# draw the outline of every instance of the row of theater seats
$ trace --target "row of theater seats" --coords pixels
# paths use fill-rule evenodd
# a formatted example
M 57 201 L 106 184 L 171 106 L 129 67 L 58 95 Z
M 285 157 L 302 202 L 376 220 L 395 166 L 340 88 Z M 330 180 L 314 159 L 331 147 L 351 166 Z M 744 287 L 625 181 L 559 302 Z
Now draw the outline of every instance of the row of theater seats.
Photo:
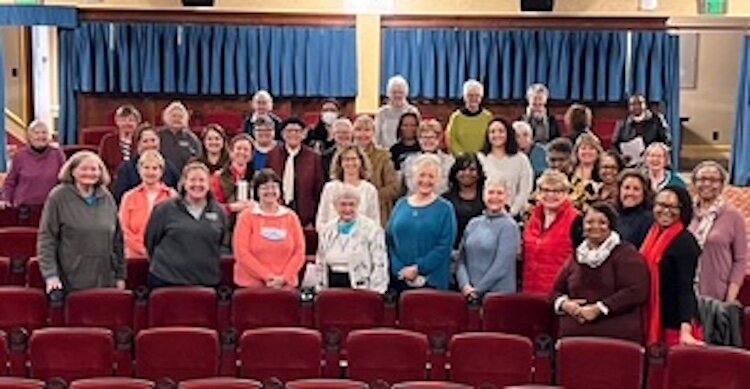
M 669 352 L 667 365 L 647 365 L 643 348 L 633 343 L 610 339 L 581 337 L 563 339 L 558 342 L 556 357 L 556 384 L 569 389 L 639 389 L 645 387 L 649 389 L 726 388 L 746 388 L 750 383 L 750 352 L 727 348 L 678 347 Z M 101 328 L 48 328 L 34 331 L 30 338 L 29 357 L 30 378 L 62 387 L 81 379 L 113 376 L 118 372 L 111 332 Z M 134 377 L 165 384 L 160 387 L 175 387 L 174 383 L 218 376 L 221 347 L 216 332 L 204 328 L 167 327 L 144 330 L 136 338 Z M 372 329 L 352 331 L 347 337 L 347 366 L 345 376 L 349 379 L 369 384 L 371 388 L 387 388 L 398 383 L 430 379 L 428 342 L 426 336 L 411 331 L 392 329 Z M 297 328 L 267 328 L 247 331 L 242 335 L 239 365 L 240 376 L 264 383 L 267 388 L 281 387 L 296 380 L 318 378 L 321 374 L 321 336 L 316 330 Z M 476 388 L 499 388 L 531 382 L 534 368 L 531 342 L 523 337 L 497 333 L 467 333 L 454 336 L 450 343 L 450 373 L 448 378 L 452 382 Z M 217 378 L 212 382 L 181 387 L 230 389 Z M 237 387 L 259 387 L 258 383 L 240 382 Z M 442 381 L 431 385 L 444 388 L 453 386 Z M 317 384 L 316 388 L 334 388 L 339 386 Z M 399 387 L 430 387 L 427 383 Z M 114 387 L 93 385 L 79 388 Z M 0 380 L 0 387 L 10 388 Z M 145 383 L 135 381 L 142 388 Z
M 467 305 L 460 294 L 431 291 L 413 291 L 402 294 L 395 322 L 388 319 L 382 297 L 374 293 L 348 290 L 325 290 L 313 301 L 302 303 L 296 292 L 259 289 L 236 290 L 233 295 L 220 297 L 211 288 L 166 288 L 155 291 L 147 298 L 138 298 L 130 291 L 96 290 L 74 293 L 63 300 L 48 302 L 41 290 L 4 286 L 0 290 L 0 328 L 7 333 L 7 374 L 45 379 L 62 376 L 67 379 L 81 378 L 75 369 L 92 365 L 80 358 L 103 362 L 84 376 L 108 375 L 135 376 L 156 380 L 164 378 L 179 380 L 215 375 L 238 376 L 264 380 L 274 377 L 283 380 L 323 376 L 331 378 L 346 376 L 368 382 L 381 379 L 391 383 L 415 379 L 454 380 L 478 386 L 483 383 L 500 384 L 532 382 L 547 384 L 552 383 L 555 360 L 558 378 L 564 374 L 564 349 L 554 350 L 554 318 L 548 302 L 535 296 L 489 296 L 480 307 Z M 591 340 L 589 352 L 569 353 L 580 359 L 577 364 L 592 367 L 598 362 L 610 367 L 591 370 L 606 375 L 620 364 L 644 370 L 644 350 L 632 344 L 607 340 Z M 664 349 L 649 349 L 649 389 L 661 389 Z M 641 356 L 632 364 L 624 357 L 605 358 L 619 349 Z M 724 378 L 750 383 L 750 377 L 729 375 Z M 99 351 L 81 352 L 81 345 L 99 347 Z M 735 354 L 750 360 L 746 351 L 730 350 Z M 749 365 L 736 371 L 741 375 L 750 373 Z M 202 372 L 198 376 L 184 375 L 196 371 Z M 586 363 L 587 354 L 594 359 Z

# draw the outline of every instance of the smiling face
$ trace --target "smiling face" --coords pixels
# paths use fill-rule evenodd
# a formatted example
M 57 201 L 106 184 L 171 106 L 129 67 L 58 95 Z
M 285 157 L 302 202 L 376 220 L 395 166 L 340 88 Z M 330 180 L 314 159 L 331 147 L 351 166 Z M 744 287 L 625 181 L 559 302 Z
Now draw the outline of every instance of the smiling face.
M 346 123 L 338 122 L 339 123 L 334 125 L 334 133 L 333 137 L 335 142 L 338 147 L 345 147 L 351 145 L 353 142 L 354 136 L 354 132 L 351 126 Z
M 39 123 L 28 130 L 27 134 L 28 140 L 31 146 L 35 148 L 40 149 L 44 148 L 48 146 L 51 140 L 51 134 L 46 124 Z
M 250 141 L 246 139 L 243 139 L 235 141 L 230 152 L 230 157 L 234 165 L 239 166 L 245 166 L 252 161 L 253 155 L 253 149 L 252 145 Z
M 399 84 L 394 84 L 389 93 L 389 103 L 394 106 L 399 107 L 406 105 L 406 90 L 404 86 Z
M 584 217 L 583 224 L 583 232 L 584 236 L 593 246 L 597 247 L 603 243 L 610 235 L 612 231 L 612 227 L 610 226 L 609 221 L 605 214 L 593 208 L 589 208 Z
M 597 148 L 592 145 L 587 143 L 582 143 L 577 151 L 577 157 L 580 164 L 590 166 L 596 163 L 596 162 L 599 157 L 599 152 Z
M 73 169 L 72 173 L 75 183 L 87 186 L 95 186 L 99 184 L 102 176 L 101 166 L 95 157 L 86 157 Z
M 346 223 L 356 219 L 358 211 L 359 204 L 357 200 L 352 198 L 345 197 L 341 197 L 335 201 L 335 209 L 341 221 Z
M 705 202 L 708 203 L 712 202 L 720 196 L 723 190 L 724 182 L 722 173 L 715 166 L 705 166 L 696 172 L 695 179 L 695 188 L 700 199 Z
M 493 121 L 490 125 L 488 131 L 488 140 L 491 146 L 498 149 L 504 149 L 506 145 L 507 139 L 507 130 L 503 123 L 498 121 Z
M 540 202 L 545 209 L 551 211 L 556 211 L 560 208 L 567 198 L 567 190 L 562 186 L 555 186 L 546 184 L 542 184 L 539 189 L 539 198 Z
M 341 154 L 341 166 L 343 170 L 345 176 L 360 176 L 361 166 L 362 168 L 362 162 L 357 152 L 357 151 L 351 149 Z
M 504 212 L 507 205 L 507 188 L 503 185 L 495 184 L 493 185 L 489 185 L 485 190 L 485 204 L 488 211 L 494 214 L 500 213 Z
M 147 185 L 151 185 L 160 182 L 162 178 L 164 172 L 163 167 L 159 165 L 156 161 L 143 161 L 139 163 L 139 172 L 142 182 Z
M 166 123 L 169 128 L 174 129 L 181 129 L 187 127 L 187 117 L 182 109 L 174 108 L 166 115 Z
M 438 167 L 430 163 L 426 163 L 417 169 L 416 174 L 417 192 L 422 195 L 426 196 L 434 194 L 440 178 L 440 173 Z
M 279 183 L 274 181 L 270 181 L 262 184 L 258 186 L 258 197 L 261 204 L 266 206 L 277 205 L 279 204 L 279 200 L 281 196 L 281 188 Z
M 550 169 L 559 171 L 565 174 L 569 174 L 571 170 L 572 166 L 572 162 L 570 154 L 562 152 L 550 150 L 548 153 L 548 163 Z
M 479 87 L 470 88 L 464 96 L 465 107 L 470 111 L 474 112 L 478 110 L 481 104 L 483 96 L 481 91 Z
M 151 150 L 160 151 L 160 139 L 155 131 L 151 130 L 147 130 L 142 132 L 137 146 L 139 154 L 141 154 L 146 151 Z
M 268 97 L 264 96 L 256 96 L 252 102 L 252 106 L 254 113 L 258 116 L 266 116 L 272 111 L 273 107 L 273 103 Z
M 646 164 L 649 170 L 653 172 L 660 172 L 666 169 L 667 165 L 667 161 L 666 154 L 662 148 L 658 147 L 654 147 L 647 153 L 646 158 Z
M 369 126 L 363 125 L 359 125 L 354 127 L 354 137 L 356 141 L 358 146 L 362 147 L 363 149 L 367 149 L 373 145 L 374 135 L 374 129 Z
M 533 144 L 532 136 L 530 132 L 522 131 L 516 131 L 516 138 L 520 149 L 528 152 Z
M 641 205 L 645 199 L 645 188 L 642 181 L 635 177 L 627 177 L 621 182 L 619 193 L 621 203 L 624 208 L 632 208 Z
M 653 213 L 656 223 L 665 228 L 669 227 L 676 223 L 680 220 L 681 213 L 680 212 L 680 203 L 676 193 L 666 190 L 661 192 L 656 196 Z
M 456 174 L 456 179 L 461 187 L 472 187 L 477 184 L 479 177 L 477 166 L 474 164 L 470 164 L 463 169 L 458 171 Z
M 221 134 L 214 130 L 208 130 L 204 137 L 204 146 L 206 150 L 209 154 L 220 154 L 224 146 L 224 139 Z
M 299 147 L 301 143 L 304 138 L 304 128 L 298 124 L 294 123 L 291 123 L 286 125 L 283 132 L 285 142 L 288 147 L 295 149 Z
M 121 136 L 125 136 L 129 137 L 135 132 L 139 124 L 135 116 L 131 115 L 125 116 L 115 116 L 115 123 Z
M 194 168 L 187 171 L 184 181 L 184 187 L 186 195 L 191 201 L 202 201 L 206 199 L 209 191 L 209 180 L 210 178 L 208 173 L 202 169 Z
M 416 139 L 417 134 L 417 130 L 419 125 L 417 118 L 413 116 L 406 116 L 403 120 L 401 126 L 401 138 L 405 140 L 412 140 Z
M 418 137 L 418 142 L 422 151 L 427 152 L 433 153 L 437 151 L 439 147 L 440 143 L 439 135 L 432 131 L 422 131 Z
M 599 176 L 603 183 L 610 185 L 617 182 L 617 177 L 619 173 L 619 169 L 617 161 L 613 156 L 607 154 L 603 154 L 600 158 L 599 163 Z
M 543 115 L 546 111 L 546 107 L 547 99 L 544 94 L 536 93 L 538 94 L 534 94 L 529 103 L 529 107 L 531 111 L 534 116 L 539 116 Z

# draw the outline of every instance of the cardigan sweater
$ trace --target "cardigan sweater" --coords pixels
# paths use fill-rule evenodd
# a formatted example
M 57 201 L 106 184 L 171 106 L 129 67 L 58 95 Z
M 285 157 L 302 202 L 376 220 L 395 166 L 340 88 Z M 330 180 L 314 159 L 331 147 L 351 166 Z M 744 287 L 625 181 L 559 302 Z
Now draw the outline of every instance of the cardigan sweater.
M 460 290 L 467 285 L 471 285 L 477 294 L 481 296 L 489 292 L 512 294 L 516 292 L 516 260 L 520 247 L 520 234 L 518 226 L 511 216 L 507 214 L 497 215 L 490 215 L 486 213 L 471 220 L 466 228 L 460 249 L 456 276 Z
M 301 149 L 294 159 L 294 176 L 295 180 L 294 187 L 295 190 L 293 203 L 287 205 L 298 214 L 301 223 L 303 227 L 314 223 L 314 221 L 324 181 L 320 155 L 307 146 L 301 145 Z M 270 168 L 283 180 L 284 172 L 288 154 L 287 148 L 282 146 L 275 148 L 268 153 L 267 162 L 267 166 Z
M 89 205 L 86 198 L 82 196 L 74 184 L 63 183 L 52 190 L 43 210 L 37 245 L 37 250 L 42 275 L 46 280 L 58 276 L 66 291 L 73 291 L 94 288 L 115 287 L 115 280 L 126 280 L 126 265 L 123 254 L 123 238 L 117 211 L 117 207 L 110 193 L 103 187 L 96 188 L 92 196 L 94 205 Z
M 572 258 L 574 251 L 571 231 L 579 213 L 570 202 L 566 201 L 558 211 L 556 218 L 548 228 L 544 229 L 544 207 L 540 204 L 535 207 L 524 231 L 523 240 L 524 271 L 523 276 L 523 292 L 528 293 L 550 296 L 553 290 L 554 283 L 564 264 Z
M 98 153 L 105 165 L 112 179 L 112 183 L 116 181 L 116 175 L 121 164 L 126 161 L 120 142 L 120 135 L 118 131 L 106 134 L 101 140 Z M 134 137 L 133 138 L 130 145 L 130 153 L 127 159 L 134 158 L 137 154 L 137 148 Z
M 287 286 L 294 287 L 298 285 L 298 274 L 305 261 L 305 239 L 301 224 L 296 214 L 286 207 L 281 206 L 276 214 L 268 214 L 261 211 L 260 206 L 256 205 L 240 213 L 234 233 L 233 242 L 234 252 L 236 260 L 234 270 L 234 280 L 237 285 L 243 287 L 265 287 L 267 281 L 274 277 L 282 277 L 286 282 Z
M 419 275 L 427 277 L 427 285 L 437 289 L 447 290 L 450 282 L 450 269 L 453 245 L 457 229 L 455 215 L 452 205 L 446 200 L 439 197 L 430 204 L 422 207 L 415 207 L 408 203 L 408 198 L 404 197 L 398 201 L 391 217 L 386 233 L 386 238 L 391 266 L 391 272 L 394 277 L 398 277 L 402 269 L 408 266 L 416 265 Z
M 528 203 L 529 198 L 534 186 L 534 173 L 528 158 L 524 153 L 519 151 L 517 154 L 507 156 L 501 159 L 490 153 L 486 155 L 482 153 L 477 154 L 479 160 L 482 165 L 485 175 L 489 179 L 505 181 L 508 186 L 509 192 L 507 197 L 507 201 L 510 206 L 511 215 L 515 216 L 519 214 Z
M 364 151 L 370 160 L 372 169 L 369 180 L 375 187 L 378 191 L 380 207 L 380 218 L 381 226 L 386 226 L 390 217 L 396 201 L 402 193 L 403 189 L 402 183 L 394 167 L 389 151 L 374 146 Z
M 650 276 L 645 260 L 632 244 L 625 242 L 615 247 L 607 258 L 600 266 L 593 268 L 574 259 L 568 262 L 556 280 L 554 288 L 556 300 L 563 295 L 571 299 L 583 299 L 589 304 L 600 302 L 608 309 L 608 314 L 602 314 L 593 321 L 581 324 L 574 318 L 560 311 L 559 336 L 596 336 L 616 338 L 642 343 L 644 334 L 642 315 L 649 294 Z
M 4 182 L 3 193 L 4 200 L 15 206 L 26 205 L 43 205 L 50 192 L 58 183 L 58 173 L 65 161 L 65 156 L 61 150 L 49 146 L 40 153 L 29 148 L 18 151 L 13 159 L 10 170 Z
M 701 250 L 694 236 L 685 228 L 674 240 L 669 247 L 660 263 L 662 324 L 665 329 L 679 329 L 681 323 L 690 323 L 698 318 L 697 307 L 697 300 L 694 288 L 695 273 Z
M 359 186 L 355 187 L 346 184 L 338 180 L 333 180 L 325 183 L 322 193 L 316 217 L 316 231 L 320 232 L 331 220 L 337 219 L 337 214 L 335 209 L 334 200 L 337 194 L 346 188 L 352 189 L 359 193 L 360 197 L 358 211 L 359 215 L 363 215 L 372 220 L 380 221 L 380 207 L 378 193 L 374 185 L 364 180 L 360 181 Z
M 731 205 L 725 204 L 721 208 L 708 235 L 701 254 L 698 267 L 699 291 L 701 295 L 724 301 L 730 284 L 734 284 L 742 286 L 745 274 L 745 268 L 747 260 L 747 242 L 745 220 L 741 213 Z M 700 220 L 696 214 L 688 228 L 691 231 L 695 231 L 698 227 Z
M 149 273 L 171 284 L 186 285 L 218 286 L 221 281 L 220 248 L 227 226 L 227 218 L 220 206 L 211 197 L 197 220 L 188 210 L 183 197 L 178 197 L 164 202 L 154 209 L 147 225 L 145 241 L 150 261 Z
M 450 117 L 447 128 L 450 136 L 450 150 L 453 156 L 457 156 L 461 154 L 476 153 L 482 150 L 487 140 L 487 136 L 488 126 L 493 117 L 492 113 L 486 109 L 482 109 L 476 113 L 472 113 L 464 108 L 455 111 Z

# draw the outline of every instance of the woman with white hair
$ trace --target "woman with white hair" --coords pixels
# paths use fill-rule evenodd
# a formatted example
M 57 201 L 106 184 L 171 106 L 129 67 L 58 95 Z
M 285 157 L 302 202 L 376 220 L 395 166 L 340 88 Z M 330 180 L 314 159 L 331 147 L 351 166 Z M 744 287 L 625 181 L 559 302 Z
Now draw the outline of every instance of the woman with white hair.
M 543 84 L 537 83 L 530 86 L 527 91 L 527 100 L 528 104 L 525 112 L 522 116 L 520 120 L 529 124 L 533 132 L 533 142 L 546 143 L 556 138 L 561 136 L 562 132 L 557 121 L 547 108 L 547 103 L 549 96 L 549 89 Z
M 450 202 L 440 197 L 437 192 L 438 185 L 443 179 L 440 159 L 431 153 L 419 156 L 412 166 L 414 185 L 417 189 L 414 194 L 401 198 L 396 205 L 386 231 L 386 238 L 391 266 L 391 288 L 400 293 L 404 290 L 427 287 L 444 290 L 448 289 L 451 276 L 451 263 L 452 249 L 457 231 L 457 222 L 453 207 Z
M 0 209 L 8 207 L 15 207 L 27 205 L 43 205 L 49 193 L 58 182 L 58 174 L 65 161 L 65 156 L 61 150 L 51 146 L 51 135 L 48 127 L 44 122 L 36 120 L 27 127 L 26 133 L 28 147 L 16 153 L 11 164 L 11 169 L 5 180 L 0 203 Z
M 267 90 L 258 90 L 253 96 L 251 100 L 251 108 L 253 113 L 245 119 L 243 126 L 244 132 L 254 137 L 256 121 L 260 118 L 264 118 L 273 122 L 274 132 L 274 139 L 281 140 L 281 124 L 282 120 L 275 114 L 273 112 L 273 97 Z
M 188 125 L 190 116 L 188 110 L 182 102 L 178 101 L 173 101 L 163 110 L 163 120 L 166 126 L 159 131 L 161 152 L 163 156 L 175 166 L 178 172 L 181 172 L 184 166 L 192 159 L 197 159 L 201 158 L 203 151 L 202 145 L 199 139 L 190 129 Z
M 456 275 L 459 287 L 463 294 L 467 297 L 479 298 L 490 292 L 505 294 L 512 294 L 516 292 L 516 259 L 521 244 L 519 228 L 511 215 L 507 212 L 508 198 L 508 184 L 504 181 L 490 179 L 485 183 L 483 196 L 486 207 L 484 214 L 473 218 L 469 223 L 465 231 L 459 250 L 458 266 Z
M 388 286 L 389 277 L 388 272 L 388 258 L 386 250 L 384 232 L 377 219 L 372 219 L 360 214 L 361 194 L 353 188 L 343 188 L 334 195 L 333 202 L 337 215 L 335 219 L 331 220 L 319 231 L 317 261 L 320 273 L 318 290 L 335 287 L 369 290 L 384 294 Z
M 397 136 L 398 123 L 402 115 L 408 112 L 419 115 L 419 110 L 408 102 L 409 85 L 406 79 L 400 75 L 395 75 L 389 79 L 386 87 L 388 100 L 387 104 L 380 108 L 375 118 L 375 125 L 377 137 L 376 141 L 377 145 L 387 150 L 391 148 L 398 141 Z
M 450 117 L 447 128 L 450 152 L 455 156 L 465 153 L 476 153 L 482 150 L 485 144 L 488 126 L 493 117 L 492 113 L 481 106 L 482 101 L 484 94 L 484 87 L 479 81 L 471 79 L 464 83 L 463 90 L 464 107 L 454 112 Z
M 516 121 L 511 125 L 515 132 L 518 145 L 520 150 L 526 154 L 531 164 L 534 174 L 534 178 L 538 179 L 544 171 L 548 168 L 547 155 L 547 151 L 545 147 L 535 142 L 533 138 L 534 134 L 531 125 L 525 121 Z
M 73 155 L 61 169 L 58 177 L 61 183 L 52 190 L 45 204 L 39 229 L 38 244 L 38 256 L 42 275 L 45 280 L 47 293 L 64 288 L 68 292 L 86 289 L 112 287 L 125 288 L 126 267 L 123 250 L 123 237 L 118 216 L 117 206 L 112 196 L 106 188 L 110 181 L 110 177 L 104 164 L 99 156 L 89 151 L 80 151 Z
M 669 185 L 676 185 L 682 187 L 686 186 L 685 182 L 681 179 L 679 175 L 670 169 L 670 148 L 666 144 L 659 142 L 655 142 L 648 146 L 645 152 L 645 168 L 651 183 L 653 191 L 657 192 Z

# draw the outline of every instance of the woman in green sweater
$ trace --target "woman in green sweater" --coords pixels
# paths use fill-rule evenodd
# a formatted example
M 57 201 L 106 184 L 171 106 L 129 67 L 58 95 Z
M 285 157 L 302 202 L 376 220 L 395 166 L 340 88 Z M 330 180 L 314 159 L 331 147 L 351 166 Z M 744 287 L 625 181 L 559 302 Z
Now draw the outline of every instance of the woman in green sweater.
M 484 90 L 483 85 L 476 80 L 470 79 L 464 83 L 463 90 L 464 107 L 454 112 L 450 117 L 447 129 L 449 135 L 446 143 L 452 154 L 455 156 L 466 153 L 477 153 L 484 147 L 487 134 L 487 129 L 490 122 L 493 118 L 493 114 L 489 111 L 481 107 Z

